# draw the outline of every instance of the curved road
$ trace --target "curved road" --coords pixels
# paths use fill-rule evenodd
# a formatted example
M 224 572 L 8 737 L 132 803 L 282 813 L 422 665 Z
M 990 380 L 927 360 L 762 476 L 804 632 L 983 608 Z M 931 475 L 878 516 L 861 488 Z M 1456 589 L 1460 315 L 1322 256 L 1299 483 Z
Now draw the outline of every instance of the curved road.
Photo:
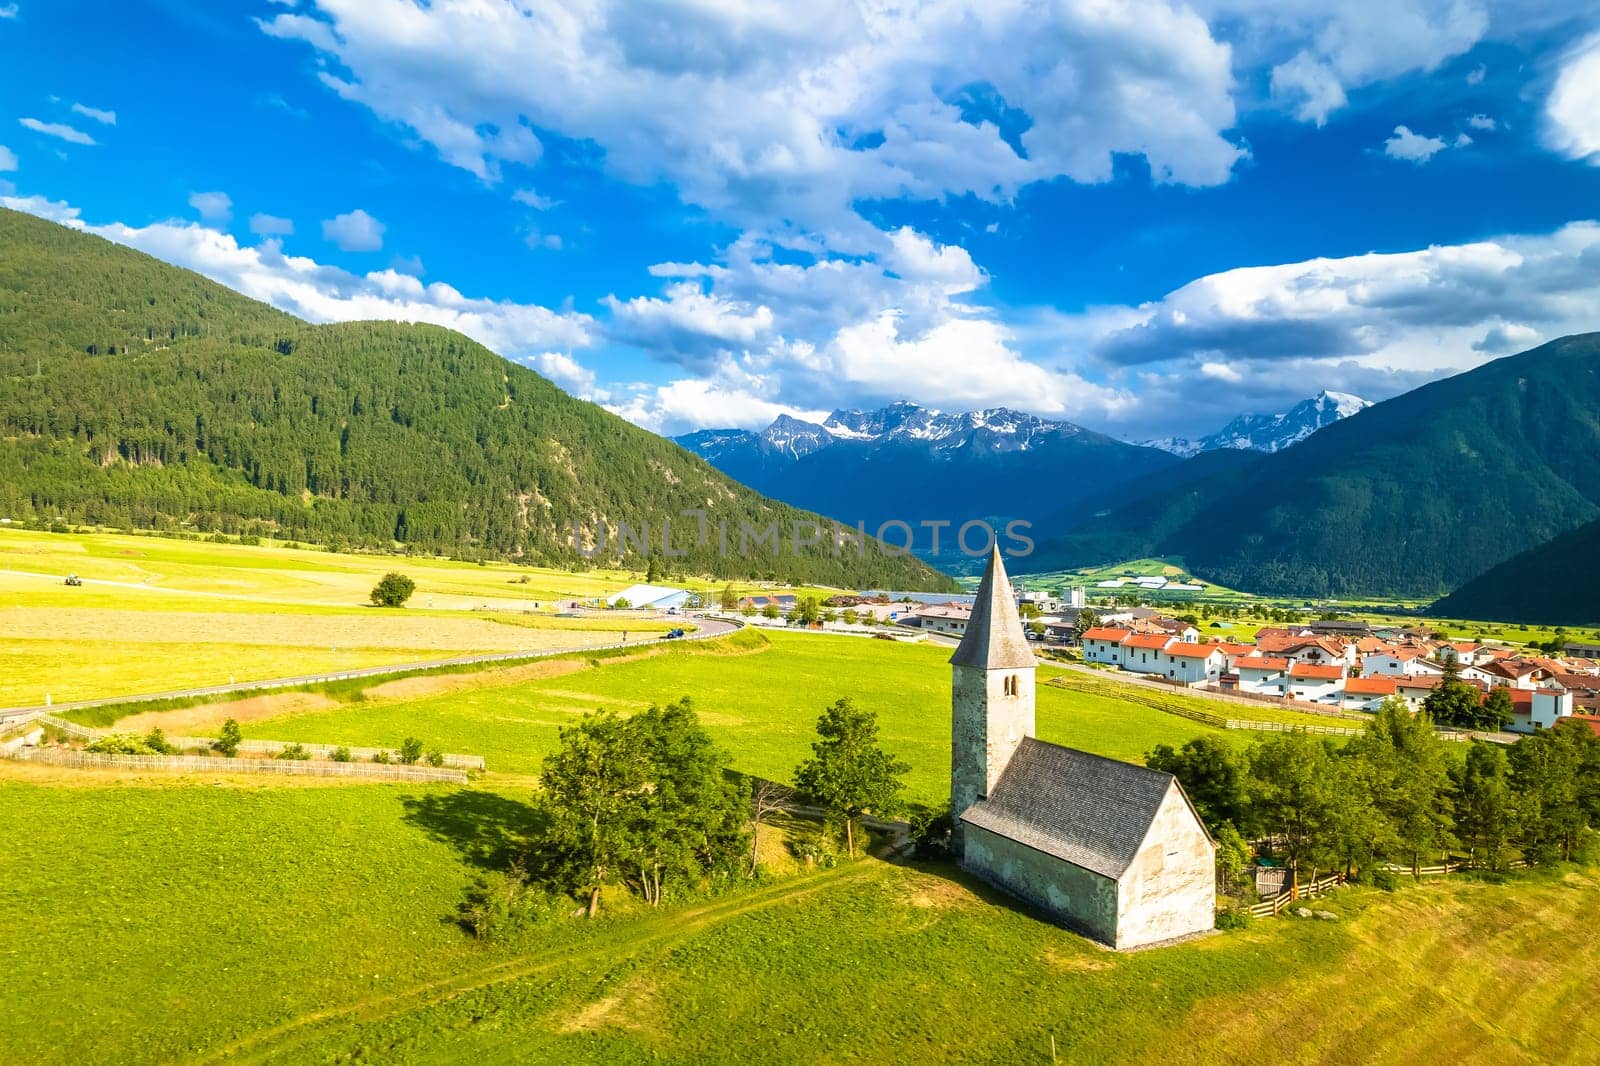
M 650 615 L 640 621 L 692 621 L 698 630 L 681 638 L 664 637 L 563 648 L 478 654 L 441 659 L 370 667 L 336 672 L 186 689 L 157 693 L 129 695 L 25 707 L 0 708 L 0 726 L 11 725 L 43 713 L 117 704 L 203 697 L 293 687 L 352 679 L 414 672 L 446 667 L 523 661 L 593 651 L 648 646 L 675 640 L 703 640 L 723 636 L 742 627 L 742 623 L 724 619 L 696 616 Z

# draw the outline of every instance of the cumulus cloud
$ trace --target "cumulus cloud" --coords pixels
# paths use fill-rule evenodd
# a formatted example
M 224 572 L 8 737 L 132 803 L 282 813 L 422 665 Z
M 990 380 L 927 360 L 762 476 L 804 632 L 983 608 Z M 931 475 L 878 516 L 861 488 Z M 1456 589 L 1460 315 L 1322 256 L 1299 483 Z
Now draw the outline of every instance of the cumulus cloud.
M 569 354 L 561 352 L 540 352 L 522 359 L 526 364 L 575 395 L 585 398 L 594 398 L 596 391 L 596 376 L 594 372 L 580 363 Z
M 16 19 L 20 12 L 19 4 L 14 3 L 0 5 L 0 20 L 9 20 Z
M 249 228 L 252 233 L 262 236 L 283 236 L 292 235 L 294 231 L 294 225 L 292 220 L 264 213 L 255 213 L 250 217 Z
M 74 103 L 71 108 L 73 112 L 100 123 L 115 126 L 117 119 L 116 111 L 106 110 L 91 107 L 81 103 Z
M 1481 113 L 1472 115 L 1467 121 L 1468 126 L 1474 129 L 1482 131 L 1494 131 L 1497 127 L 1497 121 L 1490 116 Z
M 1513 235 L 1469 244 L 1232 270 L 1198 279 L 1114 322 L 1104 310 L 1077 317 L 1084 353 L 1105 368 L 1105 380 L 1137 392 L 1137 403 L 1107 414 L 1139 424 L 1159 423 L 1162 403 L 1217 399 L 1216 391 L 1191 388 L 1201 378 L 1241 386 L 1221 393 L 1218 412 L 1248 408 L 1258 396 L 1290 399 L 1327 386 L 1379 399 L 1441 375 L 1471 368 L 1487 358 L 1523 349 L 1547 338 L 1597 329 L 1600 316 L 1600 223 L 1585 221 L 1542 235 Z
M 93 145 L 97 143 L 90 135 L 66 124 L 46 122 L 32 117 L 19 118 L 20 125 L 35 132 L 74 144 L 83 145 Z
M 368 252 L 381 250 L 385 225 L 360 208 L 323 221 L 322 232 L 324 239 L 332 242 L 345 252 Z
M 1348 105 L 1348 92 L 1416 71 L 1430 71 L 1469 50 L 1489 33 L 1492 24 L 1485 0 L 1343 0 L 1337 4 L 1319 0 L 1276 0 L 1268 5 L 1255 0 L 1198 0 L 1198 10 L 1215 25 L 1235 25 L 1234 38 L 1243 63 L 1269 66 L 1271 100 L 1304 121 L 1322 125 L 1332 113 Z
M 1583 160 L 1600 166 L 1600 32 L 1583 40 L 1564 57 L 1545 105 L 1545 139 L 1551 148 L 1568 158 Z
M 204 221 L 220 225 L 224 225 L 231 220 L 233 204 L 230 197 L 223 191 L 191 193 L 187 202 L 200 216 Z
M 846 247 L 871 236 L 853 205 L 865 199 L 969 194 L 1000 202 L 1027 183 L 1064 176 L 1083 183 L 1109 180 L 1114 153 L 1142 154 L 1157 182 L 1210 186 L 1227 180 L 1244 151 L 1227 136 L 1235 121 L 1231 52 L 1191 10 L 1162 0 L 1041 5 L 1015 0 L 895 6 L 843 0 L 806 4 L 696 5 L 672 8 L 603 1 L 575 8 L 548 0 L 515 6 L 440 0 L 425 7 L 403 0 L 318 0 L 316 13 L 284 13 L 260 23 L 269 35 L 306 42 L 328 61 L 322 80 L 329 89 L 412 132 L 448 162 L 492 183 L 506 166 L 536 161 L 545 133 L 595 142 L 614 177 L 633 182 L 671 181 L 684 199 L 765 237 Z M 991 114 L 964 106 L 963 89 L 977 85 L 1030 120 L 1017 149 L 1003 136 Z
M 1384 154 L 1394 159 L 1420 164 L 1425 163 L 1448 146 L 1443 138 L 1417 134 L 1404 125 L 1395 126 L 1394 134 L 1385 141 L 1383 147 Z
M 92 233 L 193 270 L 242 293 L 312 321 L 387 320 L 426 322 L 453 328 L 510 357 L 588 347 L 596 342 L 596 325 L 588 315 L 555 311 L 538 305 L 467 296 L 445 283 L 428 284 L 392 269 L 358 275 L 305 257 L 285 255 L 276 239 L 268 239 L 253 247 L 241 246 L 232 235 L 199 224 L 171 221 L 136 228 L 119 223 L 96 225 L 84 223 L 76 206 L 39 197 L 0 197 L 0 205 L 44 217 Z

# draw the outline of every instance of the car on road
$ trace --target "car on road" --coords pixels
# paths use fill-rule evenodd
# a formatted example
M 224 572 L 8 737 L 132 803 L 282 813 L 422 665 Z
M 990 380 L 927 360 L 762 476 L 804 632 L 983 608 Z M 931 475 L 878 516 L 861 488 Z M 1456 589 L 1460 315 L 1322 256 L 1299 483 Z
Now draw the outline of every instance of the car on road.
M 673 628 L 666 633 L 663 639 L 678 639 L 685 637 L 685 630 L 681 628 Z
M 81 587 L 83 583 L 82 579 L 75 574 L 68 574 L 64 580 L 64 584 L 69 587 Z

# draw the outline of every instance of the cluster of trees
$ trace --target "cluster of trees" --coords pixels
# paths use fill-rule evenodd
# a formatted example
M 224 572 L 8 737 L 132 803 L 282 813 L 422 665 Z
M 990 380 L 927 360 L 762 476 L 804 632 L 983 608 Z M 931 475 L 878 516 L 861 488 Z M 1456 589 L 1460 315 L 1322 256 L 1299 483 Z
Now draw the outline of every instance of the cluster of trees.
M 1453 758 L 1425 712 L 1413 715 L 1398 700 L 1385 703 L 1364 733 L 1343 746 L 1299 732 L 1270 735 L 1242 750 L 1215 736 L 1197 737 L 1178 749 L 1163 744 L 1147 756 L 1147 765 L 1176 775 L 1218 843 L 1219 876 L 1224 882 L 1247 861 L 1247 840 L 1265 840 L 1286 861 L 1296 882 L 1334 869 L 1354 873 L 1398 864 L 1414 870 L 1458 849 L 1483 868 L 1501 869 L 1517 855 L 1534 864 L 1571 859 L 1583 849 L 1594 825 L 1600 824 L 1600 741 L 1585 724 L 1569 721 L 1527 737 L 1509 748 L 1475 740 L 1460 759 Z
M 453 331 L 427 325 L 373 322 L 312 326 L 137 252 L 12 212 L 0 212 L 0 418 L 0 514 L 20 519 L 132 528 L 198 528 L 389 550 L 397 543 L 453 554 L 572 564 L 584 559 L 571 541 L 611 531 L 604 561 L 642 570 L 667 562 L 662 523 L 672 522 L 670 563 L 684 572 L 859 587 L 954 588 L 952 581 L 912 559 L 834 551 L 827 543 L 794 551 L 790 531 L 816 516 L 761 498 L 672 443 L 566 394 L 547 380 Z M 741 522 L 761 531 L 777 524 L 780 550 L 736 550 Z M 650 543 L 617 546 L 617 524 L 650 528 Z M 724 521 L 734 547 L 724 553 L 716 528 Z M 705 513 L 709 535 L 684 511 Z
M 546 821 L 534 861 L 544 880 L 586 898 L 590 917 L 598 912 L 604 885 L 621 883 L 632 887 L 650 904 L 659 904 L 668 885 L 675 880 L 695 880 L 716 868 L 733 869 L 742 857 L 748 834 L 745 790 L 722 773 L 722 755 L 698 721 L 690 699 L 684 699 L 625 718 L 609 712 L 595 713 L 560 731 L 560 747 L 545 758 L 536 805 Z
M 1494 686 L 1485 698 L 1479 689 L 1460 679 L 1458 661 L 1453 652 L 1447 652 L 1443 659 L 1444 671 L 1439 683 L 1424 700 L 1424 708 L 1433 721 L 1441 724 L 1480 730 L 1500 730 L 1511 724 L 1513 717 L 1513 703 L 1509 689 L 1504 686 Z
M 709 875 L 752 876 L 757 872 L 757 838 L 767 817 L 791 804 L 791 790 L 771 782 L 742 780 L 723 771 L 723 754 L 700 724 L 688 697 L 629 717 L 599 711 L 560 731 L 559 748 L 545 758 L 535 803 L 542 825 L 533 853 L 516 871 L 519 881 L 536 881 L 584 899 L 589 916 L 597 914 L 606 885 L 624 885 L 655 906 L 674 885 L 696 885 Z M 907 766 L 880 748 L 876 715 L 842 698 L 819 717 L 813 753 L 795 772 L 798 793 L 826 814 L 826 831 L 843 833 L 848 854 L 855 854 L 862 817 L 896 812 Z

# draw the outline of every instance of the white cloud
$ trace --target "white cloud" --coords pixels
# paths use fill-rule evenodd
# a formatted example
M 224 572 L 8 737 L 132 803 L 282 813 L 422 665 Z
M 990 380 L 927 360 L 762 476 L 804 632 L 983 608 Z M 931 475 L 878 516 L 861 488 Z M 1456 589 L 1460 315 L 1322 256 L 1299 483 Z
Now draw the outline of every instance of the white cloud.
M 20 13 L 20 9 L 17 3 L 0 5 L 0 20 L 9 20 L 16 19 Z
M 1044 6 L 1019 0 L 890 6 L 858 0 L 661 7 L 604 0 L 576 7 L 547 0 L 515 6 L 444 0 L 422 7 L 405 0 L 318 0 L 319 15 L 281 14 L 261 24 L 269 35 L 306 41 L 330 62 L 322 81 L 333 91 L 414 132 L 446 161 L 494 183 L 507 167 L 539 158 L 539 131 L 597 142 L 613 175 L 629 182 L 671 181 L 685 200 L 766 238 L 847 248 L 872 238 L 853 206 L 864 199 L 965 194 L 1000 202 L 1028 183 L 1063 176 L 1085 183 L 1110 179 L 1113 153 L 1142 154 L 1158 182 L 1208 186 L 1226 181 L 1244 152 L 1226 136 L 1235 124 L 1230 51 L 1194 13 L 1164 0 L 1135 0 L 1117 5 L 1069 0 Z M 962 110 L 962 90 L 981 85 L 1031 120 L 1016 151 L 982 109 Z
M 11 171 L 17 171 L 19 164 L 18 159 L 15 153 L 10 149 L 4 145 L 0 145 L 0 172 Z
M 251 232 L 261 236 L 285 236 L 294 234 L 294 224 L 292 220 L 264 213 L 257 213 L 250 216 L 249 227 Z
M 322 232 L 324 239 L 334 242 L 341 250 L 349 252 L 369 252 L 381 249 L 386 226 L 361 208 L 323 221 Z
M 1550 147 L 1567 158 L 1584 160 L 1600 166 L 1600 32 L 1583 40 L 1564 57 L 1545 106 L 1545 138 Z
M 1481 64 L 1467 73 L 1464 79 L 1469 86 L 1476 86 L 1481 84 L 1484 80 L 1487 74 L 1487 70 L 1485 65 Z
M 511 198 L 516 202 L 529 207 L 537 211 L 547 211 L 558 205 L 559 202 L 540 194 L 532 188 L 522 188 L 513 192 Z
M 73 112 L 100 123 L 108 125 L 116 125 L 117 117 L 116 112 L 112 110 L 106 110 L 90 107 L 81 103 L 75 103 L 70 107 Z
M 1414 72 L 1435 70 L 1446 61 L 1468 51 L 1487 35 L 1492 25 L 1485 0 L 1299 0 L 1198 0 L 1198 10 L 1215 25 L 1236 25 L 1233 36 L 1242 64 L 1269 66 L 1271 99 L 1303 120 L 1322 125 L 1332 113 L 1347 105 L 1348 92 Z
M 1384 142 L 1383 150 L 1385 155 L 1395 159 L 1420 164 L 1425 163 L 1448 146 L 1442 138 L 1416 134 L 1404 125 L 1395 127 L 1393 135 Z
M 568 354 L 560 352 L 540 352 L 525 358 L 525 363 L 570 392 L 583 398 L 593 398 L 596 388 L 596 377 L 594 372 L 581 364 Z
M 205 221 L 223 226 L 231 220 L 233 203 L 225 192 L 213 191 L 191 193 L 187 202 L 200 216 Z
M 590 316 L 508 301 L 467 296 L 443 283 L 428 284 L 392 269 L 359 275 L 303 257 L 285 255 L 276 239 L 268 239 L 253 247 L 241 246 L 232 235 L 195 223 L 169 221 L 136 228 L 117 223 L 98 225 L 84 224 L 76 207 L 36 197 L 0 197 L 0 205 L 54 220 L 137 249 L 198 272 L 229 287 L 311 321 L 388 320 L 428 322 L 459 330 L 498 352 L 516 359 L 534 353 L 587 347 L 595 343 L 596 327 Z
M 82 145 L 93 145 L 97 143 L 91 136 L 69 125 L 45 122 L 35 118 L 25 117 L 18 120 L 22 126 L 35 132 L 71 143 Z
M 1467 121 L 1468 126 L 1474 129 L 1482 131 L 1494 131 L 1497 127 L 1497 121 L 1493 118 L 1487 115 L 1481 113 L 1472 115 Z
M 536 228 L 530 228 L 524 233 L 523 240 L 525 245 L 531 249 L 558 251 L 564 247 L 564 241 L 560 235 L 543 233 Z
M 1380 398 L 1553 337 L 1596 330 L 1600 315 L 1600 223 L 1585 220 L 1544 235 L 1512 235 L 1469 244 L 1232 270 L 1204 277 L 1138 309 L 1109 309 L 1076 317 L 1077 337 L 1065 346 L 1081 349 L 1080 367 L 1099 362 L 1107 382 L 1138 394 L 1136 402 L 1108 411 L 1108 418 L 1148 428 L 1207 424 L 1189 405 L 1200 404 L 1227 418 L 1242 409 L 1269 409 L 1327 387 Z M 1222 392 L 1195 383 L 1209 379 L 1238 385 Z M 1182 420 L 1163 407 L 1186 404 Z

